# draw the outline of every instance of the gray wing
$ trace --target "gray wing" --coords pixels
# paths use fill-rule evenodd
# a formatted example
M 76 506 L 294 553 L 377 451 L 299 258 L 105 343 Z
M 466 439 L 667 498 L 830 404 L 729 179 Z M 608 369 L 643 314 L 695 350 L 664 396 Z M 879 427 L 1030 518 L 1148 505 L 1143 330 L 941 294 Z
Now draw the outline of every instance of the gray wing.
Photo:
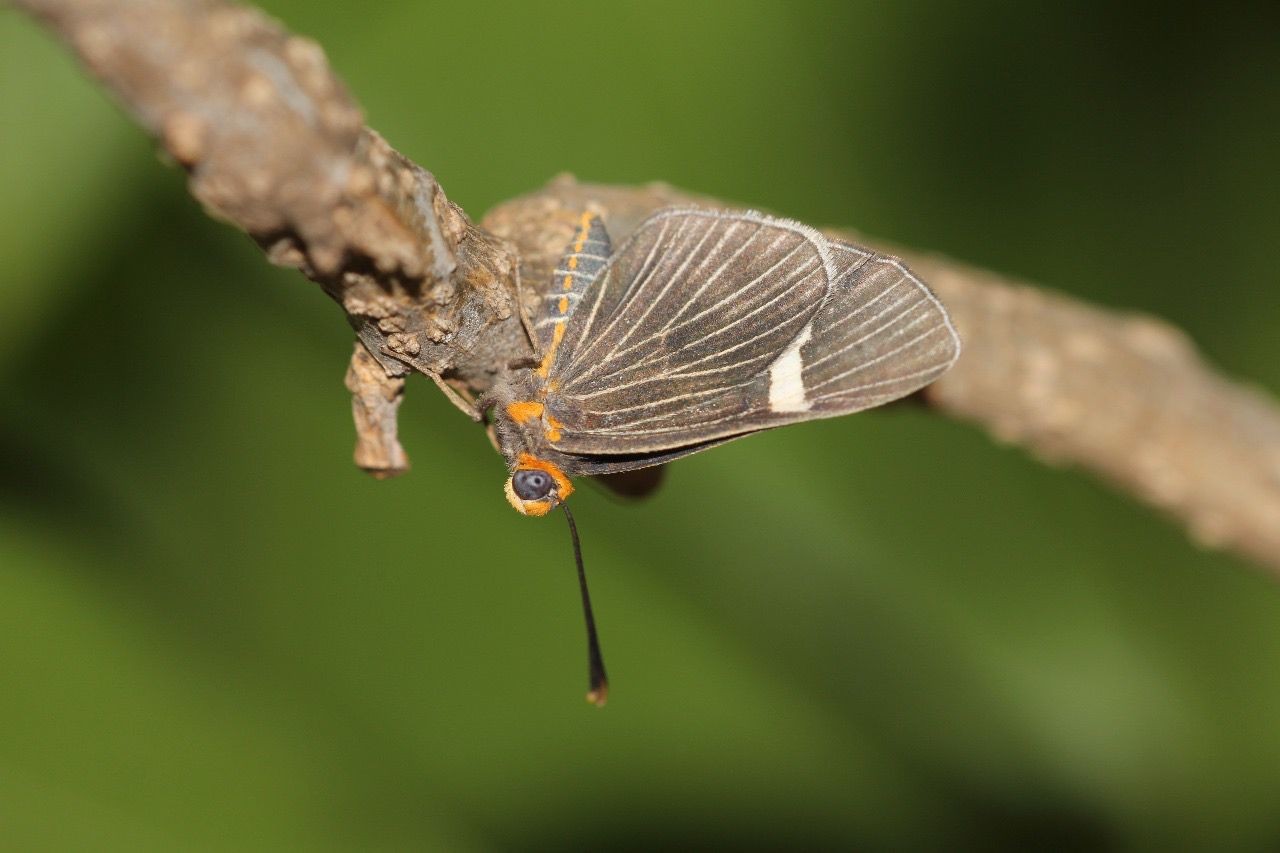
M 570 325 L 565 344 L 576 334 L 572 351 L 563 354 L 556 393 L 548 399 L 549 410 L 564 426 L 557 450 L 582 455 L 667 454 L 676 449 L 705 446 L 765 428 L 858 411 L 908 394 L 936 379 L 957 357 L 960 343 L 941 303 L 901 262 L 825 238 L 804 226 L 759 215 L 679 211 L 648 222 L 605 270 Z M 649 463 L 639 458 L 629 468 Z

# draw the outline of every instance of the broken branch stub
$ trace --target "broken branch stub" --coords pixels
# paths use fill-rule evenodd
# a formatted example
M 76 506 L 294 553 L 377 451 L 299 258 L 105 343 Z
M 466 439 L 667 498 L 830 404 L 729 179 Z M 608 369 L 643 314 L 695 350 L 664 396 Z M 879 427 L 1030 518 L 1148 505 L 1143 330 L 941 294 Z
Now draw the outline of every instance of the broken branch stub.
M 409 461 L 398 439 L 397 413 L 403 398 L 405 381 L 403 377 L 389 376 L 361 342 L 356 341 L 344 383 L 352 395 L 352 407 L 357 436 L 354 461 L 363 470 L 380 479 L 396 476 L 409 470 Z

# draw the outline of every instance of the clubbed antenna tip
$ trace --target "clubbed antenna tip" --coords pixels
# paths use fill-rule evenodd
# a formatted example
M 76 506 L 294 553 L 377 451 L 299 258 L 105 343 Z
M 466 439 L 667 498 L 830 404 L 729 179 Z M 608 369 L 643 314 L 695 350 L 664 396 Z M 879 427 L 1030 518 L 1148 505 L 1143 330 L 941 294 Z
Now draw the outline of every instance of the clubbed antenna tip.
M 579 537 L 573 517 L 566 504 L 561 505 L 570 530 L 580 589 L 587 635 L 588 647 L 589 690 L 586 697 L 588 702 L 598 707 L 603 707 L 606 703 L 608 695 L 608 680 L 599 644 L 586 578 Z

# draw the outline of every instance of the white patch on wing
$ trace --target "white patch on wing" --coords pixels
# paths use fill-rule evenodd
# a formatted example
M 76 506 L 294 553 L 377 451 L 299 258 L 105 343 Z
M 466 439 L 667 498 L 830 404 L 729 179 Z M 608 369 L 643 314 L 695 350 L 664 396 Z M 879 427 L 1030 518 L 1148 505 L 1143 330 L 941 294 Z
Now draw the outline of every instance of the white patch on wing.
M 769 373 L 769 409 L 777 413 L 807 411 L 812 407 L 806 396 L 803 380 L 803 360 L 800 350 L 810 339 L 812 332 L 812 325 L 808 324 L 771 366 Z

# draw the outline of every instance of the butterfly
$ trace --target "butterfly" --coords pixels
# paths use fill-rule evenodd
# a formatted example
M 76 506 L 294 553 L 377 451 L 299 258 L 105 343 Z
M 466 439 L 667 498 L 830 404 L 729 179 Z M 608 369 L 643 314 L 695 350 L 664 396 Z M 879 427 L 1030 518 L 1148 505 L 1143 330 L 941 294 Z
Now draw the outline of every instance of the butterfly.
M 658 211 L 640 224 L 615 252 L 601 217 L 584 211 L 529 324 L 537 359 L 505 371 L 481 402 L 510 473 L 505 485 L 506 500 L 522 515 L 544 516 L 573 494 L 573 476 L 613 474 L 662 464 L 769 428 L 856 412 L 901 398 L 933 382 L 956 362 L 961 341 L 941 301 L 900 260 L 834 239 L 800 223 L 751 211 L 672 208 Z M 574 522 L 565 505 L 577 559 L 590 647 L 590 700 L 601 705 L 607 691 Z

